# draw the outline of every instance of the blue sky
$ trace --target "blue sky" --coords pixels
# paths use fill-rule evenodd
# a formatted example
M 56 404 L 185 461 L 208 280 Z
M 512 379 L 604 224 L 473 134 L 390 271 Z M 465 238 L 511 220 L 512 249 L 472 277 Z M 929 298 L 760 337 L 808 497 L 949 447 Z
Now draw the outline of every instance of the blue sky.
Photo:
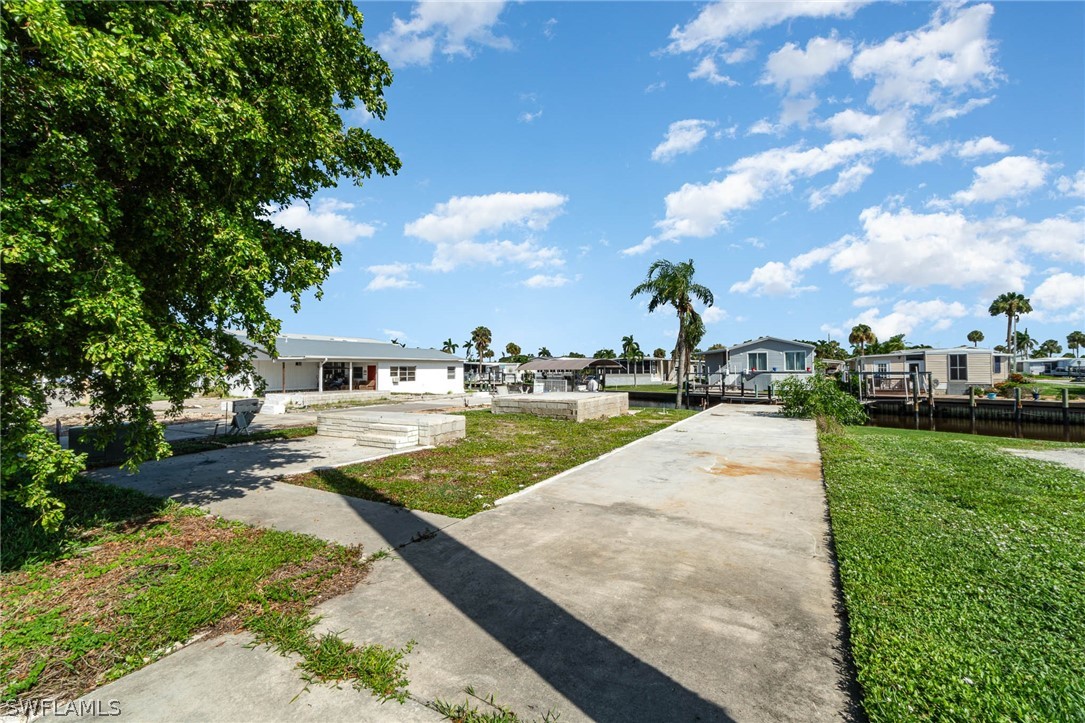
M 275 220 L 342 249 L 344 262 L 327 281 L 323 300 L 307 298 L 297 316 L 281 298 L 271 304 L 289 332 L 400 339 L 414 346 L 439 346 L 446 337 L 461 343 L 478 324 L 492 329 L 495 350 L 515 341 L 528 354 L 545 345 L 554 355 L 620 348 L 622 337 L 632 333 L 645 351 L 673 347 L 677 321 L 670 312 L 646 313 L 645 300 L 628 298 L 654 259 L 695 260 L 698 280 L 716 294 L 702 347 L 763 336 L 844 340 L 853 324 L 868 323 L 881 338 L 904 332 L 909 342 L 956 347 L 973 328 L 986 334 L 985 347 L 1004 342 L 1005 322 L 986 313 L 992 298 L 1005 291 L 1022 291 L 1036 309 L 1019 324 L 1040 342 L 1085 327 L 1085 11 L 1084 3 L 831 3 L 529 2 L 363 4 L 364 33 L 395 70 L 384 121 L 355 112 L 348 117 L 390 142 L 404 163 L 400 175 L 322 191 L 310 202 L 277 211 Z

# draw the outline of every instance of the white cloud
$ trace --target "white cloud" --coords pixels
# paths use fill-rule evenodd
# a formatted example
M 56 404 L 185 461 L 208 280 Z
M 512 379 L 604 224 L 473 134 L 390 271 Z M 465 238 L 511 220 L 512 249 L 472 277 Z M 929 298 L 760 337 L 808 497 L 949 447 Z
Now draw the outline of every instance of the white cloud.
M 732 293 L 747 293 L 757 296 L 793 296 L 804 291 L 813 290 L 817 287 L 799 287 L 802 277 L 800 272 L 786 264 L 776 261 L 772 261 L 754 269 L 749 279 L 733 284 L 728 291 Z
M 809 198 L 810 209 L 818 208 L 834 198 L 856 191 L 860 188 L 867 177 L 873 173 L 873 168 L 863 163 L 859 163 L 841 171 L 838 175 L 836 182 L 827 187 L 813 191 Z
M 975 178 L 971 186 L 967 189 L 953 194 L 952 200 L 964 204 L 993 201 L 1009 197 L 1020 196 L 1044 185 L 1047 173 L 1051 170 L 1051 166 L 1034 158 L 1023 156 L 1007 156 L 992 164 L 974 168 Z
M 555 28 L 559 21 L 555 18 L 551 17 L 543 24 L 543 35 L 548 39 L 552 39 L 555 34 Z
M 995 80 L 998 73 L 993 61 L 994 46 L 987 36 L 988 26 L 994 10 L 988 3 L 964 7 L 956 4 L 946 4 L 939 7 L 930 23 L 919 30 L 899 34 L 880 44 L 861 48 L 850 65 L 853 76 L 858 79 L 871 78 L 875 84 L 868 97 L 868 102 L 878 110 L 900 105 L 933 105 L 971 89 L 982 89 Z
M 938 103 L 926 119 L 928 123 L 935 123 L 944 120 L 948 120 L 957 118 L 967 114 L 972 111 L 990 104 L 994 99 L 994 97 L 985 97 L 981 98 L 971 98 L 964 103 L 959 105 L 951 103 Z
M 722 85 L 735 86 L 739 84 L 731 78 L 719 73 L 715 61 L 710 57 L 704 57 L 698 64 L 688 75 L 691 80 L 704 79 L 708 82 L 714 85 Z
M 555 288 L 567 285 L 571 280 L 562 274 L 551 275 L 537 274 L 523 281 L 523 285 L 529 288 Z
M 531 123 L 539 118 L 543 114 L 543 110 L 541 109 L 533 113 L 529 112 L 522 112 L 518 117 L 518 121 L 525 123 Z
M 1022 289 L 1029 267 L 1022 260 L 1020 251 L 1022 228 L 1012 229 L 991 221 L 972 221 L 957 213 L 918 214 L 906 208 L 895 212 L 873 207 L 858 215 L 865 232 L 862 238 L 846 237 L 839 242 L 839 250 L 830 258 L 829 267 L 834 271 L 846 271 L 854 287 L 861 293 L 882 289 L 890 284 L 919 288 L 941 285 L 954 288 L 978 284 L 990 287 L 1015 290 Z
M 809 124 L 809 117 L 819 104 L 819 100 L 815 95 L 803 98 L 785 98 L 782 103 L 780 121 L 781 126 L 797 125 L 802 128 L 806 128 Z
M 785 129 L 782 125 L 774 124 L 763 117 L 751 125 L 747 130 L 747 135 L 772 135 L 780 132 Z
M 389 289 L 415 288 L 419 285 L 409 278 L 409 273 L 413 267 L 409 264 L 395 263 L 394 264 L 376 265 L 368 267 L 367 271 L 375 275 L 366 287 L 366 291 L 376 291 Z
M 856 317 L 845 322 L 845 327 L 849 328 L 857 324 L 868 324 L 880 341 L 899 334 L 908 335 L 920 328 L 938 331 L 950 328 L 954 320 L 968 315 L 968 311 L 964 305 L 959 302 L 946 302 L 939 299 L 925 301 L 901 301 L 895 304 L 891 312 L 883 316 L 878 308 L 868 309 Z
M 761 82 L 774 85 L 780 90 L 790 94 L 804 93 L 817 82 L 820 78 L 838 68 L 852 56 L 852 45 L 846 41 L 840 41 L 833 37 L 814 37 L 807 42 L 805 50 L 793 43 L 787 43 L 778 50 L 769 55 Z
M 434 211 L 405 225 L 403 233 L 435 243 L 470 239 L 482 233 L 495 231 L 508 226 L 519 226 L 534 230 L 544 230 L 555 216 L 560 214 L 567 197 L 559 194 L 544 192 L 520 193 L 504 192 L 481 196 L 452 197 L 448 202 L 437 204 Z
M 400 341 L 406 339 L 406 334 L 402 331 L 391 329 L 382 329 L 382 333 L 387 336 L 391 339 L 394 338 Z
M 1061 176 L 1056 182 L 1056 187 L 1060 193 L 1067 196 L 1085 198 L 1085 170 L 1079 170 L 1073 177 Z
M 327 244 L 347 245 L 361 238 L 371 237 L 377 232 L 374 225 L 352 221 L 340 212 L 352 210 L 353 204 L 333 199 L 324 199 L 319 201 L 311 208 L 303 202 L 298 202 L 269 214 L 269 220 L 282 227 L 298 231 L 306 238 Z
M 854 299 L 852 303 L 853 307 L 871 307 L 883 303 L 883 300 L 878 297 L 872 296 L 862 296 Z
M 725 310 L 716 306 L 711 306 L 700 312 L 702 320 L 706 324 L 716 323 L 727 318 L 727 314 Z
M 1001 154 L 1009 151 L 1010 147 L 1005 144 L 998 141 L 989 135 L 981 138 L 975 138 L 961 143 L 957 149 L 956 155 L 961 158 L 970 158 L 983 155 L 992 154 Z
M 494 35 L 493 30 L 505 5 L 503 1 L 473 2 L 447 2 L 440 0 L 422 0 L 413 7 L 410 19 L 405 21 L 395 16 L 391 29 L 377 37 L 376 46 L 382 56 L 394 66 L 428 65 L 437 51 L 449 57 L 459 55 L 471 56 L 473 45 L 509 50 L 513 43 L 507 38 Z
M 651 93 L 665 89 L 667 84 L 666 81 L 658 81 L 647 85 L 644 91 L 646 93 Z
M 1080 321 L 1082 317 L 1082 310 L 1085 306 L 1085 277 L 1066 272 L 1060 272 L 1050 276 L 1037 286 L 1029 296 L 1032 305 L 1038 318 L 1048 321 Z M 1067 309 L 1070 314 L 1059 314 Z
M 674 122 L 669 126 L 664 140 L 652 151 L 651 158 L 656 161 L 663 162 L 668 162 L 678 155 L 692 153 L 707 136 L 708 130 L 717 124 L 711 121 L 695 119 L 688 119 Z
M 727 0 L 721 0 L 704 7 L 696 18 L 681 28 L 675 25 L 670 34 L 671 42 L 667 48 L 670 53 L 682 53 L 695 51 L 705 48 L 716 48 L 732 37 L 746 35 L 760 29 L 770 27 L 795 18 L 806 17 L 820 18 L 831 17 L 850 17 L 870 0 L 850 0 L 839 2 L 823 2 L 819 0 L 795 0 L 788 2 L 731 2 Z
M 722 53 L 723 60 L 728 64 L 739 64 L 753 59 L 756 55 L 756 43 L 750 43 L 750 44 Z

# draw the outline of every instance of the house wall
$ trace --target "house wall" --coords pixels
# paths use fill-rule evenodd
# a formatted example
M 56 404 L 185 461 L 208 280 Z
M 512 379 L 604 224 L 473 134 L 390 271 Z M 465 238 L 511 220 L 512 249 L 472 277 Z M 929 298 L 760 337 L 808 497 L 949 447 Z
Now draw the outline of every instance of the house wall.
M 771 371 L 775 367 L 777 372 L 787 372 L 785 352 L 802 351 L 805 355 L 805 362 L 802 372 L 807 368 L 813 369 L 814 359 L 814 350 L 783 341 L 768 339 L 755 344 L 741 345 L 730 348 L 728 352 L 729 356 L 728 369 L 733 372 L 749 371 L 748 353 L 766 353 L 766 369 L 757 371 Z
M 398 362 L 382 361 L 377 363 L 377 390 L 386 392 L 443 394 L 447 393 L 462 394 L 464 389 L 463 363 L 447 363 L 443 361 L 408 361 Z M 400 382 L 393 384 L 391 374 L 391 366 L 412 366 L 416 368 L 415 382 Z M 447 379 L 447 370 L 448 366 L 454 366 L 456 379 Z
M 257 373 L 266 383 L 266 392 L 283 392 L 283 365 L 286 364 L 286 391 L 295 391 L 316 389 L 318 385 L 319 362 L 309 361 L 288 361 L 284 362 L 268 360 L 255 360 L 254 365 Z M 255 391 L 251 388 L 243 388 L 231 389 L 231 393 L 241 396 L 249 396 Z

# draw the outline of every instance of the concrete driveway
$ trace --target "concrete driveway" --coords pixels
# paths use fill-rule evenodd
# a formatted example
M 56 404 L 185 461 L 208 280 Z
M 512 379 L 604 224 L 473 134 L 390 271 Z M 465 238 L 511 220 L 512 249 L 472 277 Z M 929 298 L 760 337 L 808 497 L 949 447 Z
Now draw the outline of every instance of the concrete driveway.
M 531 719 L 553 710 L 564 721 L 825 721 L 847 719 L 854 714 L 838 616 L 818 451 L 813 423 L 776 417 L 760 409 L 718 407 L 547 482 L 379 561 L 368 579 L 351 592 L 320 606 L 321 626 L 351 640 L 398 646 L 417 641 L 409 660 L 410 691 L 416 700 L 463 700 L 466 685 Z M 87 698 L 120 701 L 126 717 L 143 720 L 439 720 L 419 703 L 378 705 L 362 693 L 321 689 L 284 704 L 301 686 L 290 688 L 284 659 L 259 650 L 240 655 L 241 635 L 200 643 L 103 688 Z M 366 521 L 380 534 L 387 523 L 375 517 Z M 146 714 L 163 705 L 168 700 L 169 714 Z

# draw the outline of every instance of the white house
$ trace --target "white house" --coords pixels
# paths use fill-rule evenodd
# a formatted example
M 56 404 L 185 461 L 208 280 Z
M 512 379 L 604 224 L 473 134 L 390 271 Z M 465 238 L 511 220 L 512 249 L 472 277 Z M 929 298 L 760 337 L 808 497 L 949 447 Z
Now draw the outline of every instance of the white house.
M 955 395 L 968 394 L 969 387 L 989 387 L 1008 378 L 1010 371 L 1010 360 L 1009 355 L 982 348 L 969 347 L 935 349 L 911 349 L 882 354 L 868 354 L 848 360 L 851 369 L 874 374 L 876 382 L 879 374 L 930 373 L 935 393 Z
M 404 347 L 398 344 L 371 339 L 293 334 L 283 334 L 276 338 L 276 355 L 272 356 L 253 344 L 256 373 L 264 380 L 266 393 L 357 391 L 363 390 L 423 394 L 464 393 L 463 359 L 438 350 Z M 252 388 L 238 387 L 231 390 L 232 395 L 251 396 L 256 391 Z

